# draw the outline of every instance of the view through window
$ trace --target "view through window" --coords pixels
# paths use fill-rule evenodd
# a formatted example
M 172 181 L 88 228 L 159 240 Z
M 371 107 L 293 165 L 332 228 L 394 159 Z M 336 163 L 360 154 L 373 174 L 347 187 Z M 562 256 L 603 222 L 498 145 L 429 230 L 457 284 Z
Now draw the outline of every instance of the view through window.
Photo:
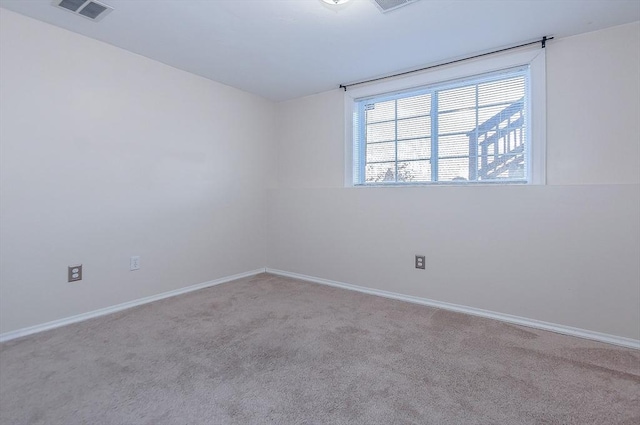
M 453 182 L 461 183 L 476 182 L 528 182 L 528 120 L 527 107 L 528 67 L 521 67 L 496 74 L 480 76 L 461 81 L 357 100 L 354 124 L 356 129 L 356 184 L 399 184 Z

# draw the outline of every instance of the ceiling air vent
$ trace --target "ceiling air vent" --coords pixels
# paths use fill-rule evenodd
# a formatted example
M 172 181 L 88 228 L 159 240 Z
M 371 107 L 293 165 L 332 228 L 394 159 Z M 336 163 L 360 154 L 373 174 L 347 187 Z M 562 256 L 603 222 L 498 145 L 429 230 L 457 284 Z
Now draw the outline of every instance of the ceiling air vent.
M 112 7 L 94 0 L 54 0 L 52 3 L 53 5 L 94 21 L 99 21 L 114 9 Z
M 418 0 L 372 0 L 377 6 L 382 13 L 386 13 L 407 5 Z

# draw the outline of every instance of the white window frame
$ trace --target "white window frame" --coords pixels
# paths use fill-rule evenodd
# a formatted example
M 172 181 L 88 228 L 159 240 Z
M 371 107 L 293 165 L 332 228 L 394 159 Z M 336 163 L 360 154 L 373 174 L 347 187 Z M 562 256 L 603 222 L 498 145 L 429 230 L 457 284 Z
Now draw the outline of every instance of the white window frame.
M 357 139 L 354 132 L 359 130 L 354 128 L 354 114 L 357 114 L 357 100 L 364 98 L 371 97 L 464 79 L 479 75 L 500 71 L 521 66 L 529 66 L 529 81 L 527 97 L 527 108 L 529 116 L 528 143 L 529 151 L 527 185 L 546 185 L 546 70 L 545 49 L 539 49 L 503 53 L 484 58 L 471 60 L 405 76 L 387 79 L 347 89 L 344 94 L 345 108 L 345 187 L 354 187 L 433 185 L 479 185 L 512 184 L 508 182 L 434 182 L 379 184 L 361 184 L 354 181 L 355 154 L 356 148 L 355 143 Z

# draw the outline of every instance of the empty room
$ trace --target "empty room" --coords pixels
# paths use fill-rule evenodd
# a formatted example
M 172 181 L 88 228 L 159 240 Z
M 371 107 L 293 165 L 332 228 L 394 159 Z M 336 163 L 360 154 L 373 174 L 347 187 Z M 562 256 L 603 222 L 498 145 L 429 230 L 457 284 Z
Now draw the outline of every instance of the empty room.
M 0 0 L 0 425 L 339 424 L 571 424 L 640 424 L 640 0 Z

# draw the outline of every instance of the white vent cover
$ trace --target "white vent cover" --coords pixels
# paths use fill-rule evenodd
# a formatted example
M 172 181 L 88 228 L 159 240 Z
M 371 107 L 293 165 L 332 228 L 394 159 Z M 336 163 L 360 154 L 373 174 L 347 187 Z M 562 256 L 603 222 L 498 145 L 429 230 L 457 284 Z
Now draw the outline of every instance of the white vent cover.
M 53 5 L 93 21 L 99 21 L 112 11 L 113 7 L 107 5 L 95 0 L 53 0 Z
M 372 0 L 377 6 L 382 13 L 386 13 L 407 5 L 418 0 Z

